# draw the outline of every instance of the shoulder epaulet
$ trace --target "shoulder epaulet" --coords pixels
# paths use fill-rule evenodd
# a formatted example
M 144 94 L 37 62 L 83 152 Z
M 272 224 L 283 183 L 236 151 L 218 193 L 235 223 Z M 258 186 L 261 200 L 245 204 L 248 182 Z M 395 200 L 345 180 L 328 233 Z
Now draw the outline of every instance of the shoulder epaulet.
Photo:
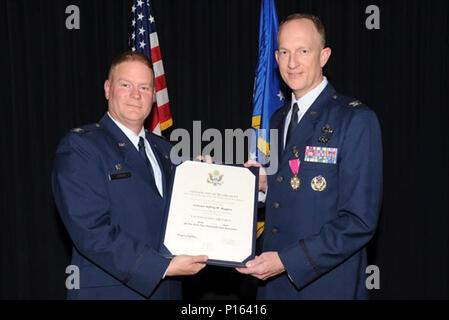
M 353 100 L 353 99 L 338 93 L 334 93 L 332 96 L 332 100 L 337 103 L 341 105 L 345 105 L 351 101 Z
M 146 129 L 145 128 L 145 132 L 148 134 L 151 134 L 152 136 L 163 140 L 168 141 L 168 139 L 164 136 L 155 134 Z
M 341 105 L 348 106 L 346 107 L 354 108 L 358 106 L 363 104 L 362 102 L 356 99 L 352 98 L 336 93 L 332 96 L 332 100 L 333 100 Z
M 349 106 L 354 108 L 362 104 L 363 103 L 358 100 L 354 100 L 350 102 L 349 101 L 348 106 Z
M 98 130 L 102 129 L 100 124 L 96 123 L 95 124 L 91 124 L 85 125 L 81 127 L 74 128 L 70 130 L 72 133 L 76 133 L 81 134 L 89 132 L 96 130 Z

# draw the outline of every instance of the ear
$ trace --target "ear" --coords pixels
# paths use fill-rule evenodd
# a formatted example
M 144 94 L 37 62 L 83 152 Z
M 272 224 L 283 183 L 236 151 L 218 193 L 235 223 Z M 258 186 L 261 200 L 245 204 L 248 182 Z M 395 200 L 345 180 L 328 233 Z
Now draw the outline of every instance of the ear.
M 275 52 L 275 57 L 278 64 L 279 66 L 279 52 L 277 49 Z
M 106 80 L 104 84 L 104 88 L 106 100 L 109 100 L 110 88 L 110 81 L 108 80 Z
M 320 63 L 322 69 L 327 63 L 331 55 L 332 50 L 328 47 L 327 47 L 323 49 L 322 50 L 320 54 Z

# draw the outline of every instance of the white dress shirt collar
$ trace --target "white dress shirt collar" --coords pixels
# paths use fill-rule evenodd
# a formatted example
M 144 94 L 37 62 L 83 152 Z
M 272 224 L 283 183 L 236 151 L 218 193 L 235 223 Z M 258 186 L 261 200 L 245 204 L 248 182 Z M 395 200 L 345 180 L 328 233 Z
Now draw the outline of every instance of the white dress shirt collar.
M 304 115 L 310 107 L 315 101 L 328 84 L 328 81 L 326 77 L 323 77 L 323 79 L 321 83 L 302 97 L 300 99 L 296 99 L 296 98 L 293 92 L 292 94 L 292 98 L 291 105 L 292 107 L 296 102 L 298 104 L 300 115 Z M 292 108 L 291 106 L 290 111 Z
M 142 137 L 146 140 L 145 130 L 143 126 L 142 127 L 141 132 L 140 130 L 139 135 L 136 135 L 136 133 L 119 122 L 114 119 L 110 114 L 111 113 L 107 112 L 108 115 L 112 120 L 121 130 L 133 144 L 136 148 L 138 151 L 139 138 Z
M 299 123 L 308 110 L 322 92 L 326 87 L 328 83 L 327 77 L 323 77 L 323 79 L 321 83 L 309 92 L 299 99 L 297 100 L 293 92 L 292 95 L 291 104 L 287 115 L 285 119 L 283 136 L 283 140 L 284 144 L 283 147 L 285 148 L 286 137 L 288 129 L 292 116 L 293 105 L 296 103 L 298 104 L 298 123 Z
M 158 162 L 156 159 L 155 155 L 151 146 L 146 138 L 145 131 L 143 127 L 137 136 L 134 131 L 133 131 L 114 119 L 108 111 L 108 115 L 112 120 L 127 137 L 132 143 L 135 147 L 138 152 L 139 150 L 139 143 L 140 137 L 144 137 L 145 150 L 147 157 L 151 164 L 154 174 L 156 186 L 161 196 L 163 196 L 163 191 L 162 172 Z

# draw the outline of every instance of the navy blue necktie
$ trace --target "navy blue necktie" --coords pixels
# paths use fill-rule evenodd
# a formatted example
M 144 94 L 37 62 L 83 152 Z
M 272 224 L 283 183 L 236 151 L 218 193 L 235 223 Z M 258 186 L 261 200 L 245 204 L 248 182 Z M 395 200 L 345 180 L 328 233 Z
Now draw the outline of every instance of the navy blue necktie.
M 139 152 L 140 154 L 147 166 L 154 183 L 154 172 L 151 163 L 148 158 L 146 152 L 145 146 L 144 139 L 143 137 L 140 137 L 138 146 L 139 148 Z
M 288 144 L 289 140 L 293 134 L 294 131 L 298 123 L 298 112 L 299 108 L 296 102 L 293 106 L 293 108 L 290 122 L 287 133 L 285 147 Z

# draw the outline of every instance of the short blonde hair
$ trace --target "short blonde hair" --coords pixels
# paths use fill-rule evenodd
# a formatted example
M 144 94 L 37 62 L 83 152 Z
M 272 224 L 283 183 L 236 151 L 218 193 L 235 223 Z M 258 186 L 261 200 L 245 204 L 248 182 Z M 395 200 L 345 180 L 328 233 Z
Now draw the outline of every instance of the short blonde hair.
M 112 62 L 109 70 L 108 77 L 110 80 L 113 71 L 116 66 L 122 63 L 126 62 L 137 61 L 141 62 L 147 66 L 153 72 L 153 68 L 151 63 L 147 56 L 141 53 L 137 52 L 129 51 L 127 51 L 114 58 Z

